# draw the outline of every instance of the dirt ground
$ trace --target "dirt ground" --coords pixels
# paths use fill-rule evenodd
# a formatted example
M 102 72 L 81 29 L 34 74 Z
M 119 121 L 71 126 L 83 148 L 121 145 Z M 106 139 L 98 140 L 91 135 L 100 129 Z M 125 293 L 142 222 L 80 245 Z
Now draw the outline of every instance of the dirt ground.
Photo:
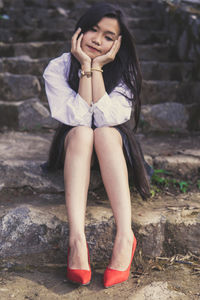
M 200 277 L 200 260 L 196 257 L 184 257 L 178 256 L 170 259 L 158 258 L 154 260 L 143 261 L 136 257 L 133 263 L 129 280 L 123 283 L 107 289 L 103 287 L 102 279 L 105 266 L 99 265 L 92 265 L 92 280 L 89 286 L 78 286 L 68 282 L 65 276 L 66 272 L 65 257 L 55 252 L 53 253 L 46 253 L 28 256 L 15 259 L 14 258 L 1 261 L 0 281 L 0 300 L 7 300 L 13 299 L 18 300 L 26 299 L 33 300 L 61 300 L 89 299 L 93 300 L 104 299 L 128 299 L 137 300 L 166 299 L 195 300 L 200 299 L 200 291 L 199 287 Z M 137 292 L 146 286 L 150 285 L 152 287 L 159 283 L 162 286 L 167 285 L 169 295 L 165 293 L 164 297 L 161 293 L 159 297 L 155 296 L 141 298 L 137 296 Z M 151 291 L 151 296 L 156 294 Z

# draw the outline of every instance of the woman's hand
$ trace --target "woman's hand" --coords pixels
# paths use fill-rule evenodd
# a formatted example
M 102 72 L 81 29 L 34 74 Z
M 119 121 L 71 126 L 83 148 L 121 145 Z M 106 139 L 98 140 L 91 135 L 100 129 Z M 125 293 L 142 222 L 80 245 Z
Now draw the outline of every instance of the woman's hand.
M 83 36 L 83 34 L 82 34 L 78 37 L 81 31 L 81 28 L 78 28 L 72 37 L 71 44 L 71 52 L 79 62 L 80 62 L 81 66 L 90 66 L 91 68 L 91 58 L 84 52 L 83 51 L 81 47 L 81 43 Z
M 121 41 L 122 37 L 120 35 L 119 38 L 115 40 L 113 44 L 111 49 L 105 54 L 97 57 L 93 59 L 92 63 L 92 67 L 101 68 L 105 65 L 111 62 L 115 59 L 116 55 L 119 50 L 121 45 Z

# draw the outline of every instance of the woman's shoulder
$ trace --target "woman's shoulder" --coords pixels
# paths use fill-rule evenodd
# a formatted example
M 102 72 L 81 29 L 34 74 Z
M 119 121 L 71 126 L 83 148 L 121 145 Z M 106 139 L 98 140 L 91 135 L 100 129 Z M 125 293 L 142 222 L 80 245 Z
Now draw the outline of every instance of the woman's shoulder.
M 70 66 L 71 58 L 71 54 L 69 51 L 68 53 L 64 53 L 58 57 L 54 58 L 50 60 L 48 65 L 45 71 L 45 72 L 50 71 L 52 71 L 57 73 L 64 72 L 66 74 L 68 74 Z
M 52 64 L 65 64 L 63 65 L 68 64 L 71 62 L 71 54 L 69 51 L 68 53 L 64 53 L 58 57 L 51 59 L 49 63 Z

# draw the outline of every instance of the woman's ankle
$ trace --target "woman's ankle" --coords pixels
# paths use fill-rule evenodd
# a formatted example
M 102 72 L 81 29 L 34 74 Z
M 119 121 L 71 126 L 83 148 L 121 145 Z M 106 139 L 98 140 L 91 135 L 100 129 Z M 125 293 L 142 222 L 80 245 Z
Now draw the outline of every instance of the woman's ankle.
M 128 242 L 132 242 L 133 240 L 134 234 L 132 229 L 124 231 L 118 230 L 117 229 L 116 238 L 116 239 L 125 240 Z
M 70 235 L 69 238 L 69 247 L 73 247 L 75 245 L 80 244 L 84 245 L 82 244 L 86 244 L 86 238 L 85 234 L 72 234 L 74 235 Z

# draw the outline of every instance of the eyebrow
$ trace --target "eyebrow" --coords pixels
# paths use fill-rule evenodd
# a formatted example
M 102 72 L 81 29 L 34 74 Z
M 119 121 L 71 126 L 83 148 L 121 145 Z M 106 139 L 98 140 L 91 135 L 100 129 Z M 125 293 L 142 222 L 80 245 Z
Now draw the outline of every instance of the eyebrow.
M 107 31 L 104 33 L 108 34 L 112 34 L 110 35 L 116 36 L 116 33 L 115 33 L 111 31 Z M 101 29 L 98 25 L 94 25 L 99 29 Z

